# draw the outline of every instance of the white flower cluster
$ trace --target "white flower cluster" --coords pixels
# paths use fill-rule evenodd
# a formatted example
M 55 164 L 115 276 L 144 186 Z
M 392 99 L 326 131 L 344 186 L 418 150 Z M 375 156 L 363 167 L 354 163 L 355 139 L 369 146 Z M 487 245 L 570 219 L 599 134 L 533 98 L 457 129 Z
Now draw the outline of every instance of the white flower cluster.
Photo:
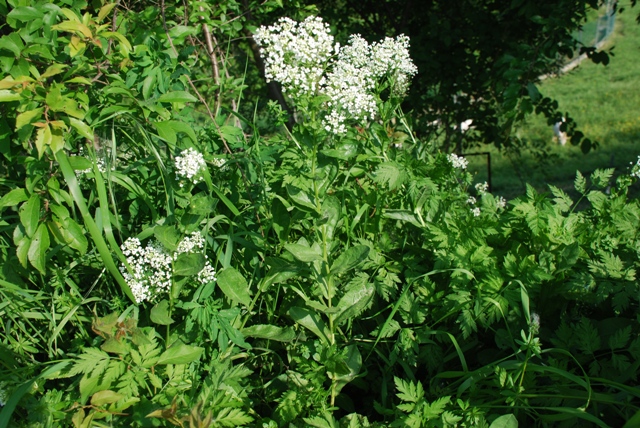
M 631 162 L 632 167 L 630 175 L 633 177 L 640 178 L 640 156 L 638 156 L 638 159 L 636 163 Z
M 488 192 L 489 186 L 487 182 L 486 181 L 482 183 L 477 183 L 475 186 L 476 191 L 480 194 L 483 194 Z
M 481 209 L 479 207 L 475 207 L 471 209 L 472 214 L 476 217 L 477 217 L 481 215 Z
M 174 260 L 176 260 L 179 254 L 188 253 L 195 253 L 200 252 L 204 249 L 205 239 L 199 231 L 195 231 L 190 236 L 186 236 L 179 244 L 174 255 Z M 206 260 L 205 265 L 202 270 L 198 273 L 197 278 L 200 283 L 205 284 L 216 280 L 215 274 L 215 270 L 208 259 L 208 256 L 205 255 Z
M 475 197 L 471 196 L 469 196 L 467 200 L 467 203 L 471 205 L 475 205 L 477 201 Z
M 204 239 L 198 231 L 182 239 L 173 255 L 168 251 L 157 241 L 151 241 L 143 248 L 139 238 L 129 238 L 122 244 L 121 248 L 131 269 L 130 273 L 123 264 L 120 269 L 138 304 L 144 301 L 154 301 L 162 294 L 169 293 L 172 283 L 172 262 L 176 260 L 179 254 L 200 252 L 204 247 Z M 207 259 L 203 269 L 198 273 L 197 278 L 201 283 L 207 283 L 215 280 L 215 270 Z
M 138 238 L 129 238 L 122 244 L 121 248 L 131 269 L 131 274 L 124 265 L 120 269 L 138 304 L 144 301 L 153 301 L 161 294 L 169 292 L 171 287 L 172 267 L 172 256 L 157 241 L 153 241 L 143 248 Z
M 409 56 L 409 38 L 403 35 L 395 39 L 389 38 L 371 45 L 359 35 L 352 35 L 347 45 L 342 47 L 335 42 L 329 31 L 329 26 L 318 17 L 310 17 L 299 24 L 288 18 L 283 18 L 271 27 L 260 27 L 253 37 L 261 47 L 265 58 L 265 72 L 267 79 L 281 82 L 283 90 L 295 99 L 303 95 L 325 95 L 328 99 L 323 123 L 326 130 L 340 136 L 347 132 L 346 122 L 350 120 L 363 121 L 372 120 L 378 112 L 374 92 L 376 83 L 385 78 L 390 79 L 392 94 L 403 95 L 408 88 L 410 77 L 418 73 Z
M 179 177 L 195 184 L 199 183 L 202 179 L 202 172 L 206 165 L 203 155 L 191 147 L 182 152 L 180 156 L 176 156 L 175 162 L 176 174 Z M 184 183 L 181 179 L 180 187 L 184 187 Z
M 262 26 L 255 31 L 254 38 L 257 44 L 268 54 L 264 55 L 265 67 L 265 76 L 268 81 L 277 81 L 283 85 L 283 91 L 288 93 L 295 98 L 303 95 L 317 92 L 325 70 L 326 65 L 330 59 L 339 49 L 339 45 L 335 44 L 328 25 L 324 23 L 320 17 L 309 17 L 300 23 L 285 17 L 280 19 L 277 23 L 269 27 Z
M 501 196 L 498 196 L 496 200 L 496 205 L 498 209 L 504 209 L 506 206 L 507 202 L 505 198 Z
M 6 404 L 9 397 L 7 396 L 9 395 L 6 389 L 6 383 L 2 382 L 0 382 L 0 407 L 4 407 Z
M 446 156 L 454 168 L 465 169 L 466 169 L 468 165 L 468 161 L 465 157 L 459 156 L 453 153 L 450 154 Z

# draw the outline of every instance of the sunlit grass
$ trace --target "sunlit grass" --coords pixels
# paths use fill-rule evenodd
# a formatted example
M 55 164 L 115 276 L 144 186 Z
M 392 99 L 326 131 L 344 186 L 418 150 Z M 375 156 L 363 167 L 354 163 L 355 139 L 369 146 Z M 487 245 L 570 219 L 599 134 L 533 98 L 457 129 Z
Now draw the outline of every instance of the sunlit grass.
M 599 142 L 599 148 L 584 155 L 578 146 L 560 146 L 554 141 L 552 128 L 542 116 L 531 116 L 528 122 L 517 131 L 518 136 L 526 141 L 533 147 L 544 148 L 544 154 L 542 158 L 533 155 L 532 151 L 525 151 L 519 156 L 508 156 L 495 150 L 490 150 L 492 154 L 492 183 L 494 193 L 511 198 L 525 192 L 524 181 L 543 191 L 548 189 L 547 184 L 552 184 L 569 191 L 572 187 L 577 169 L 586 174 L 596 169 L 614 167 L 618 173 L 627 172 L 630 161 L 635 161 L 640 153 L 640 26 L 635 21 L 638 9 L 627 9 L 623 14 L 618 14 L 614 34 L 605 48 L 612 54 L 610 64 L 606 66 L 594 64 L 587 59 L 572 71 L 559 77 L 545 80 L 538 86 L 542 94 L 557 100 L 561 111 L 566 112 L 578 123 L 579 130 L 588 138 Z M 470 158 L 471 171 L 478 171 L 478 182 L 486 179 L 486 162 L 484 157 Z M 636 184 L 632 190 L 640 194 L 640 187 Z

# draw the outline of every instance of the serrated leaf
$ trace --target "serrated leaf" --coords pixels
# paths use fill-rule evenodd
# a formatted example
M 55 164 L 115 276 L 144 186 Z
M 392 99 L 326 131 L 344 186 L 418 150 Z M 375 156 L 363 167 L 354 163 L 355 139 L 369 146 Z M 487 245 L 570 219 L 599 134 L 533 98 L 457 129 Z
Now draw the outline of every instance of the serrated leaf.
M 367 258 L 370 250 L 369 246 L 361 245 L 348 248 L 335 260 L 331 266 L 331 274 L 338 275 L 348 271 L 356 267 Z
M 361 285 L 361 287 L 351 289 L 345 293 L 336 306 L 339 311 L 334 320 L 335 324 L 338 325 L 350 319 L 357 317 L 369 304 L 375 292 L 375 287 L 368 282 Z
M 217 283 L 222 292 L 231 300 L 237 303 L 243 304 L 247 307 L 251 305 L 251 298 L 249 286 L 245 278 L 236 270 L 234 268 L 228 267 L 219 272 L 217 276 Z
M 582 174 L 578 170 L 576 173 L 576 177 L 574 182 L 574 186 L 577 191 L 581 194 L 584 194 L 586 190 L 586 180 Z
M 624 328 L 617 331 L 614 335 L 609 338 L 609 346 L 612 350 L 624 348 L 628 342 L 631 336 L 631 332 L 632 326 L 628 326 Z
M 176 364 L 187 364 L 199 359 L 204 349 L 204 348 L 188 345 L 178 341 L 160 355 L 157 365 Z

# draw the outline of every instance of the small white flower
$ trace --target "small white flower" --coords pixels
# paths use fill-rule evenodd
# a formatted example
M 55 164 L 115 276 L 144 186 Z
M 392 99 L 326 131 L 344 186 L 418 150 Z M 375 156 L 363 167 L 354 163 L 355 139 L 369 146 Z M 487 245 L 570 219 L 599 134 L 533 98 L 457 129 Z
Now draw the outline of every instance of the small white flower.
M 496 200 L 496 205 L 498 209 L 504 209 L 506 206 L 507 202 L 505 198 L 501 196 L 499 196 Z
M 202 171 L 206 168 L 206 164 L 203 155 L 191 147 L 182 152 L 180 156 L 176 156 L 175 162 L 176 174 L 179 177 L 195 184 L 199 183 L 202 179 Z M 185 186 L 181 179 L 180 186 L 181 187 Z
M 202 235 L 199 231 L 194 231 L 190 236 L 186 236 L 179 244 L 174 254 L 174 261 L 179 254 L 187 253 L 202 252 L 197 250 L 203 250 L 205 241 Z
M 636 163 L 634 165 L 632 161 L 631 164 L 633 165 L 631 171 L 630 175 L 633 177 L 640 178 L 640 156 L 638 156 L 638 159 Z
M 216 280 L 215 274 L 215 270 L 208 260 L 207 260 L 203 269 L 198 273 L 197 278 L 199 282 L 203 284 L 207 284 Z
M 481 212 L 480 208 L 478 207 L 476 207 L 471 209 L 472 214 L 476 217 L 480 216 Z
M 489 188 L 488 184 L 486 181 L 483 183 L 477 183 L 475 186 L 476 191 L 480 194 L 483 194 L 488 192 L 488 188 Z
M 452 153 L 447 156 L 447 157 L 449 161 L 452 165 L 454 168 L 465 169 L 466 169 L 468 165 L 468 161 L 465 157 L 459 156 L 453 153 Z
M 477 201 L 475 197 L 471 196 L 469 196 L 466 202 L 471 205 L 475 205 Z

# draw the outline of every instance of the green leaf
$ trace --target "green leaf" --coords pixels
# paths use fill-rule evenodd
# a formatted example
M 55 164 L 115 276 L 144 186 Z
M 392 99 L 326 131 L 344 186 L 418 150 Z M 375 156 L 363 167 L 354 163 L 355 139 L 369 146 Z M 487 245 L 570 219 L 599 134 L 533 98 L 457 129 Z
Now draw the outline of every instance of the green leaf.
M 503 415 L 495 419 L 492 423 L 489 428 L 518 428 L 518 423 L 517 419 L 512 413 L 507 415 Z
M 338 308 L 339 312 L 333 321 L 338 325 L 348 320 L 358 316 L 369 304 L 375 292 L 375 287 L 371 284 L 369 282 L 361 284 L 361 286 L 350 290 L 345 293 L 336 306 Z
M 40 118 L 43 112 L 43 108 L 35 108 L 37 109 L 30 110 L 19 114 L 16 118 L 16 126 L 15 130 L 17 131 L 19 130 L 28 124 L 32 123 L 36 118 Z
M 21 94 L 19 93 L 14 92 L 10 90 L 0 90 L 0 102 L 4 102 L 19 101 L 21 98 Z
M 38 156 L 41 158 L 44 153 L 46 147 L 51 146 L 53 139 L 52 131 L 48 123 L 43 127 L 39 128 L 36 134 L 35 144 L 38 152 Z
M 178 102 L 186 103 L 184 102 L 197 102 L 198 100 L 196 97 L 185 91 L 173 91 L 164 94 L 157 98 L 157 102 L 167 102 L 169 103 Z
M 177 341 L 169 348 L 161 354 L 157 363 L 158 365 L 173 364 L 187 364 L 199 359 L 204 349 L 204 348 L 184 344 L 182 341 Z
M 154 226 L 154 236 L 165 248 L 171 252 L 174 252 L 177 248 L 179 244 L 181 237 L 178 231 L 175 226 L 171 225 L 164 225 L 160 226 Z
M 97 22 L 102 22 L 106 16 L 110 14 L 113 9 L 117 4 L 117 3 L 113 2 L 115 3 L 109 3 L 104 5 L 99 11 L 97 19 Z
M 586 180 L 582 174 L 578 170 L 576 173 L 576 177 L 574 183 L 575 188 L 579 193 L 584 194 L 586 189 Z
M 423 227 L 424 225 L 416 216 L 415 214 L 410 211 L 406 210 L 394 210 L 390 209 L 388 210 L 384 210 L 383 217 L 388 218 L 394 219 L 411 223 L 417 227 Z
M 152 124 L 156 129 L 160 137 L 170 143 L 174 145 L 177 141 L 177 135 L 170 121 L 166 121 L 162 122 L 152 122 Z
M 25 46 L 22 40 L 17 32 L 15 32 L 0 38 L 0 49 L 4 49 L 12 52 L 17 59 L 20 55 Z
M 317 336 L 326 344 L 330 343 L 329 337 L 330 333 L 324 322 L 320 318 L 317 314 L 306 308 L 298 307 L 293 306 L 289 310 L 289 315 L 299 324 L 313 332 Z
M 40 197 L 36 194 L 32 194 L 28 201 L 21 206 L 19 213 L 20 220 L 25 229 L 27 236 L 32 237 L 38 228 L 39 222 L 40 217 L 41 205 Z
M 9 206 L 14 206 L 29 199 L 26 190 L 22 188 L 15 188 L 10 191 L 6 194 L 0 199 L 0 209 Z
M 68 65 L 64 64 L 57 63 L 51 65 L 46 69 L 44 73 L 40 75 L 39 81 L 41 81 L 49 77 L 51 77 L 57 75 L 61 73 L 67 68 L 68 68 Z
M 294 203 L 303 207 L 310 208 L 314 210 L 318 209 L 313 201 L 315 199 L 307 192 L 297 187 L 290 185 L 286 185 L 287 192 Z
M 338 275 L 354 268 L 367 258 L 370 250 L 368 246 L 362 245 L 352 247 L 343 252 L 333 263 L 331 267 L 331 274 Z
M 7 17 L 18 20 L 18 21 L 27 22 L 34 20 L 43 18 L 44 14 L 36 8 L 27 6 L 21 6 L 17 7 L 8 13 Z
M 50 244 L 49 232 L 46 225 L 43 222 L 38 228 L 32 238 L 28 253 L 28 258 L 32 265 L 44 275 L 46 272 L 46 254 Z
M 290 327 L 283 328 L 271 325 L 258 324 L 242 329 L 241 332 L 244 337 L 252 337 L 262 339 L 273 340 L 281 342 L 292 342 L 296 337 L 294 330 Z
M 281 243 L 286 243 L 290 225 L 291 219 L 287 209 L 280 199 L 275 198 L 271 205 L 271 211 L 273 222 L 272 227 Z
M 217 278 L 217 282 L 218 286 L 227 298 L 237 303 L 243 304 L 247 307 L 251 305 L 251 299 L 249 286 L 246 280 L 238 271 L 231 267 L 227 267 L 218 273 Z
M 306 246 L 299 244 L 295 244 L 291 243 L 289 244 L 285 244 L 285 249 L 291 253 L 295 258 L 303 262 L 322 261 L 322 255 L 318 249 Z
M 158 303 L 151 309 L 150 316 L 151 321 L 157 324 L 162 325 L 171 325 L 174 321 L 171 317 L 169 311 L 169 300 L 163 300 Z
M 173 263 L 173 274 L 177 276 L 189 276 L 198 274 L 204 267 L 206 262 L 205 257 L 202 253 L 181 253 Z
M 334 196 L 329 196 L 324 199 L 321 210 L 322 214 L 322 219 L 325 223 L 319 227 L 326 227 L 326 236 L 329 241 L 333 240 L 335 229 L 337 225 L 340 218 L 341 212 L 341 205 L 339 200 Z
M 69 122 L 71 126 L 77 130 L 79 134 L 91 141 L 95 140 L 94 139 L 94 133 L 91 127 L 85 123 L 85 122 L 69 116 Z
M 93 406 L 102 406 L 106 404 L 111 404 L 116 402 L 126 397 L 125 395 L 115 392 L 111 390 L 104 390 L 94 393 L 90 401 Z
M 347 140 L 339 144 L 334 148 L 321 150 L 321 153 L 326 156 L 343 160 L 348 160 L 352 158 L 358 154 L 358 145 L 356 141 L 351 140 Z

